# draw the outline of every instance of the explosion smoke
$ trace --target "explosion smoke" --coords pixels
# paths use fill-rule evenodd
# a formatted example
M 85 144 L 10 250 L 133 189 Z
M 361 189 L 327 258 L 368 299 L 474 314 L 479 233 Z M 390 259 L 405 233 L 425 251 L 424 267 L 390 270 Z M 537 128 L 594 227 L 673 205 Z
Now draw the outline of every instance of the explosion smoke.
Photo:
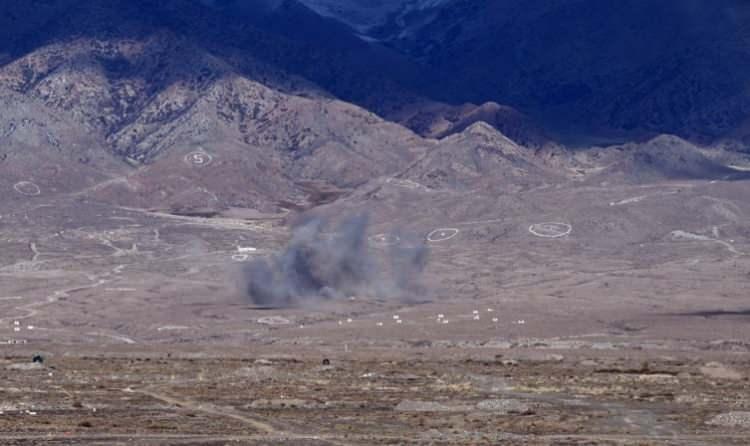
M 382 298 L 403 298 L 411 296 L 419 291 L 419 277 L 427 261 L 427 249 L 424 243 L 406 243 L 402 246 L 393 246 L 386 254 L 385 262 L 380 261 L 371 255 L 366 235 L 368 223 L 367 216 L 360 215 L 344 220 L 333 234 L 324 233 L 326 222 L 318 218 L 310 219 L 294 229 L 292 238 L 281 253 L 269 259 L 260 259 L 250 263 L 243 270 L 243 286 L 248 296 L 256 305 L 280 307 L 317 299 L 329 299 L 360 295 Z

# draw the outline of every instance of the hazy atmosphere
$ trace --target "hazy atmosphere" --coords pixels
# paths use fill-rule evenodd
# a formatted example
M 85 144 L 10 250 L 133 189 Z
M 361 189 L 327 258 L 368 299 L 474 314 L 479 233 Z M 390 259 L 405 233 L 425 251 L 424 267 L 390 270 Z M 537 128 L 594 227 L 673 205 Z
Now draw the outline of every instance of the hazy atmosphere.
M 0 5 L 0 340 L 0 445 L 405 445 L 648 446 L 747 445 L 750 426 L 750 3 L 739 0 L 1 0 Z

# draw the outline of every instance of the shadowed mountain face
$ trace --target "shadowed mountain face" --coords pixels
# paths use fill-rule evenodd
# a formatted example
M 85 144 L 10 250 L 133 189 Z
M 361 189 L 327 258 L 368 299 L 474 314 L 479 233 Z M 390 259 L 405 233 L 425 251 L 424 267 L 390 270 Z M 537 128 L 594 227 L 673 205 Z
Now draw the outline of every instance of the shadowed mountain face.
M 750 5 L 740 0 L 701 1 L 697 0 L 586 0 L 564 1 L 534 0 L 453 0 L 438 2 L 404 0 L 402 9 L 391 14 L 388 23 L 369 31 L 369 35 L 396 49 L 421 64 L 431 77 L 419 92 L 435 99 L 454 103 L 494 101 L 520 109 L 567 139 L 575 141 L 583 136 L 641 136 L 658 133 L 672 133 L 702 141 L 746 132 L 746 122 L 750 108 L 746 87 L 750 74 L 749 26 Z M 343 11 L 339 16 L 345 21 L 349 17 Z

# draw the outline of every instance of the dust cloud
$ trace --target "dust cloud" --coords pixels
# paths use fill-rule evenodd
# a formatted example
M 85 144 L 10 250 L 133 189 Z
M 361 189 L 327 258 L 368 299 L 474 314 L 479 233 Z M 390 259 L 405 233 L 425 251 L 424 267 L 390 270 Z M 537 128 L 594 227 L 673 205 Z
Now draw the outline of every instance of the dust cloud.
M 281 252 L 272 257 L 254 260 L 244 267 L 241 276 L 242 290 L 255 305 L 267 307 L 283 307 L 329 299 L 337 299 L 352 296 L 363 296 L 384 299 L 410 299 L 424 291 L 419 281 L 427 261 L 428 251 L 423 241 L 418 241 L 399 236 L 400 243 L 389 247 L 378 256 L 367 240 L 368 216 L 357 215 L 345 219 L 335 227 L 334 231 L 328 232 L 329 222 L 320 218 L 311 218 L 294 228 L 291 239 Z

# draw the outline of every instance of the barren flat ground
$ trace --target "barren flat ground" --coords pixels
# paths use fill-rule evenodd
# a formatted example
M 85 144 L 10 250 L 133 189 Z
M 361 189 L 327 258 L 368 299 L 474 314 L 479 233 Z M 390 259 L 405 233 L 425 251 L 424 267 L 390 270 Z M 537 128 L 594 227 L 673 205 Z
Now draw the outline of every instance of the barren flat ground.
M 80 195 L 16 193 L 0 203 L 2 260 L 0 267 L 0 337 L 3 343 L 0 370 L 0 443 L 17 444 L 276 444 L 743 445 L 750 433 L 750 350 L 748 199 L 743 182 L 701 181 L 613 187 L 573 186 L 533 189 L 509 196 L 434 190 L 403 181 L 384 181 L 318 211 L 331 217 L 362 211 L 371 212 L 370 249 L 378 256 L 407 234 L 425 239 L 430 249 L 421 296 L 406 300 L 353 296 L 344 299 L 303 303 L 292 308 L 260 309 L 244 296 L 241 267 L 252 258 L 278 252 L 290 235 L 284 214 L 256 219 L 191 217 L 99 204 Z M 44 362 L 32 363 L 33 354 L 41 354 Z
M 719 367 L 704 366 L 700 360 L 663 355 L 646 361 L 631 351 L 617 351 L 606 357 L 577 353 L 569 357 L 515 349 L 494 356 L 486 349 L 466 354 L 444 349 L 402 349 L 392 352 L 361 352 L 336 355 L 324 363 L 290 347 L 274 354 L 268 349 L 222 349 L 210 353 L 165 353 L 156 348 L 149 352 L 115 348 L 105 354 L 83 355 L 79 353 L 53 356 L 43 367 L 29 368 L 26 356 L 3 360 L 3 415 L 0 419 L 3 444 L 122 444 L 217 444 L 397 444 L 652 445 L 747 444 L 746 426 L 747 382 L 719 376 Z M 730 364 L 739 373 L 748 373 L 748 366 L 740 362 Z

